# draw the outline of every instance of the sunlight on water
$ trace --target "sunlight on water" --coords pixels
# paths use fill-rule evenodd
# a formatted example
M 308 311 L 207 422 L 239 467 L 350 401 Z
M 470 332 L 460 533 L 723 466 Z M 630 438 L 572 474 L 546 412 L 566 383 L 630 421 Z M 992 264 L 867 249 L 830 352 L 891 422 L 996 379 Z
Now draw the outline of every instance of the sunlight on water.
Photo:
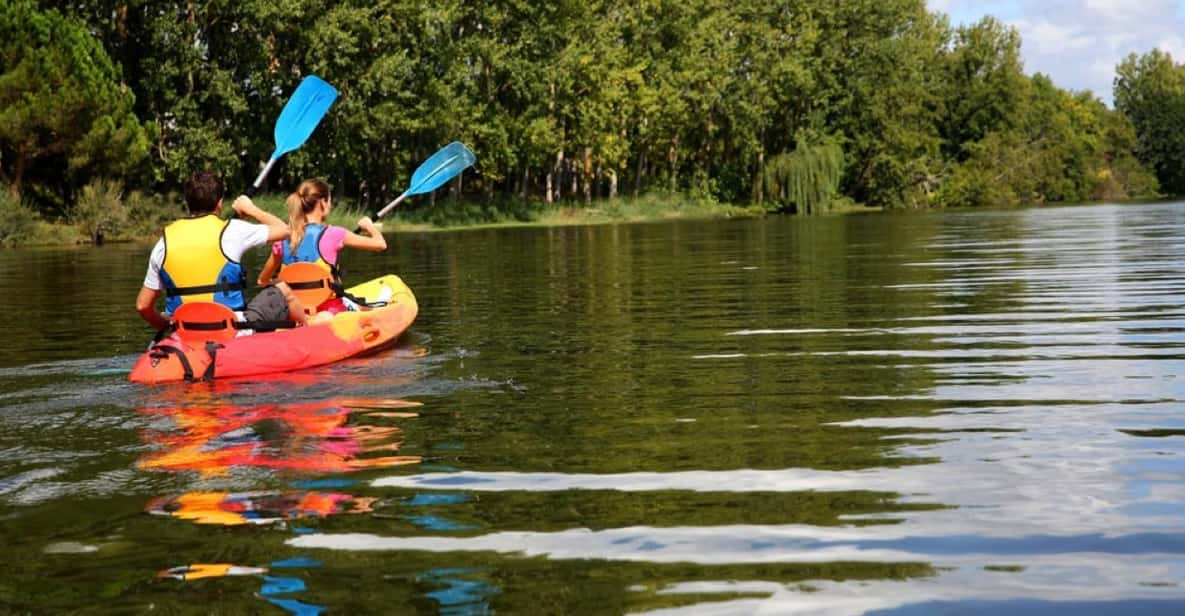
M 1185 607 L 1185 373 L 1185 205 L 1159 204 L 554 229 L 514 229 L 397 237 L 394 251 L 356 269 L 359 277 L 392 269 L 406 278 L 421 302 L 420 318 L 399 348 L 325 369 L 259 381 L 180 387 L 135 388 L 123 380 L 145 337 L 130 311 L 103 313 L 92 322 L 55 320 L 56 333 L 19 337 L 0 354 L 0 530 L 8 537 L 9 579 L 0 582 L 0 609 L 71 611 L 91 604 L 59 591 L 66 580 L 118 610 L 151 603 L 168 611 L 198 602 L 214 611 L 516 613 L 1004 613 L 1177 613 Z M 40 277 L 63 275 L 62 254 L 28 255 Z M 137 285 L 143 256 L 130 250 L 118 280 Z M 85 253 L 68 257 L 76 268 L 110 262 Z

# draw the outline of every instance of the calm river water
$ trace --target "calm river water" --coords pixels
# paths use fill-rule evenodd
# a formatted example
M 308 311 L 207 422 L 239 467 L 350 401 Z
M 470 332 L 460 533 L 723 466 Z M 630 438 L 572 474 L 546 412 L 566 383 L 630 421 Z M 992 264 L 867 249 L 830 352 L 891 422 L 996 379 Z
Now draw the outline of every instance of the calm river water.
M 1185 597 L 1185 203 L 1061 208 L 395 235 L 388 253 L 348 255 L 346 278 L 357 281 L 390 271 L 402 275 L 420 299 L 420 317 L 397 347 L 367 358 L 289 376 L 210 385 L 134 386 L 125 375 L 150 335 L 131 307 L 145 269 L 147 246 L 0 252 L 0 572 L 0 613 L 48 613 L 627 613 L 1182 613 Z

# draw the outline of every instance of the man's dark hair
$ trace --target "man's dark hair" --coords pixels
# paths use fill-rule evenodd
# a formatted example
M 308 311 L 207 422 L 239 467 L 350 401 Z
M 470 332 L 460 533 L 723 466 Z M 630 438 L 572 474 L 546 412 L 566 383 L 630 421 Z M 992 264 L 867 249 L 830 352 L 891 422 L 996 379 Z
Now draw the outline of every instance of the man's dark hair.
M 224 185 L 222 180 L 215 171 L 205 170 L 194 173 L 187 181 L 184 188 L 185 201 L 190 214 L 206 213 L 213 212 L 224 195 Z

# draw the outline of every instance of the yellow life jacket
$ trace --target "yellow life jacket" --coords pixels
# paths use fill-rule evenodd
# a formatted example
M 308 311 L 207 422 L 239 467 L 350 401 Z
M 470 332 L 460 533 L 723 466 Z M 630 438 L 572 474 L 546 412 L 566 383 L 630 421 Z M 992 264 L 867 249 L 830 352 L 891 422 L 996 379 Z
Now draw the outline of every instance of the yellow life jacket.
M 197 301 L 216 302 L 224 305 L 233 310 L 242 310 L 245 305 L 243 291 L 246 286 L 243 269 L 239 263 L 232 260 L 223 253 L 220 240 L 230 221 L 223 221 L 212 213 L 204 216 L 179 220 L 165 227 L 164 232 L 165 255 L 161 270 L 161 276 L 166 292 L 166 309 L 172 311 L 185 302 Z

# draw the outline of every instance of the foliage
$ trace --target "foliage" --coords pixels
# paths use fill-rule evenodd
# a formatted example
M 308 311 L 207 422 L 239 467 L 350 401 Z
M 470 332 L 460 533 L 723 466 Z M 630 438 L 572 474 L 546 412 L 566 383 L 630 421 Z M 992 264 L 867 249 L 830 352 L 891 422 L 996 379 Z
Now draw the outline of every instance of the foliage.
M 960 27 L 954 34 L 952 47 L 944 61 L 944 116 L 940 127 L 947 156 L 959 162 L 971 156 L 968 146 L 979 142 L 993 132 L 1007 130 L 1015 126 L 1019 118 L 1016 112 L 1027 86 L 1020 58 L 1020 37 L 1015 28 L 1007 27 L 994 17 L 989 16 L 972 25 Z
M 126 212 L 126 219 L 123 229 L 123 234 L 134 238 L 157 237 L 165 225 L 185 215 L 182 196 L 176 193 L 154 194 L 133 189 L 124 196 L 123 205 Z
M 72 176 L 92 174 L 122 175 L 130 173 L 146 157 L 149 135 L 133 112 L 134 94 L 120 80 L 120 71 L 80 19 L 49 10 L 41 12 L 31 0 L 14 0 L 0 5 L 0 64 L 0 158 L 0 176 L 20 193 L 27 178 L 52 178 L 61 186 L 61 171 L 67 172 L 66 189 Z
M 789 207 L 802 214 L 815 214 L 826 210 L 837 194 L 844 163 L 843 150 L 832 142 L 819 145 L 800 147 L 792 152 L 781 154 L 769 160 L 764 171 L 764 187 L 772 202 L 784 208 Z
M 5 72 L 0 87 L 0 172 L 41 187 L 28 190 L 41 210 L 56 215 L 92 177 L 116 177 L 128 188 L 155 194 L 175 192 L 194 169 L 209 167 L 225 173 L 229 192 L 242 190 L 273 151 L 272 123 L 302 76 L 315 72 L 339 88 L 340 99 L 308 142 L 278 165 L 265 189 L 284 193 L 307 175 L 331 178 L 336 193 L 371 211 L 401 192 L 416 165 L 449 140 L 463 140 L 477 152 L 477 166 L 442 191 L 461 199 L 422 200 L 456 210 L 423 218 L 494 221 L 532 216 L 527 201 L 601 208 L 621 194 L 665 193 L 783 208 L 795 200 L 765 193 L 785 183 L 791 151 L 828 139 L 844 154 L 837 189 L 826 194 L 878 207 L 923 207 L 977 203 L 1034 203 L 1154 192 L 1144 165 L 1150 165 L 1167 191 L 1184 191 L 1185 147 L 1175 127 L 1185 82 L 1166 54 L 1156 53 L 1120 66 L 1115 112 L 1089 96 L 1065 92 L 1022 70 L 1019 33 L 991 17 L 956 29 L 921 0 L 759 2 L 755 0 L 509 3 L 327 2 L 323 0 L 216 2 L 76 0 L 38 5 L 20 0 L 0 8 Z M 801 193 L 804 210 L 823 204 Z M 19 159 L 29 170 L 16 174 Z
M 122 197 L 123 187 L 119 182 L 103 178 L 97 178 L 83 187 L 71 211 L 69 220 L 81 230 L 88 240 L 97 245 L 103 243 L 105 238 L 122 230 L 127 218 L 127 212 Z
M 21 196 L 13 191 L 0 187 L 0 246 L 10 247 L 28 243 L 35 232 L 38 216 L 36 211 L 22 202 Z
M 1179 129 L 1185 125 L 1185 66 L 1175 64 L 1170 54 L 1155 49 L 1139 57 L 1132 53 L 1118 66 L 1114 89 L 1115 106 L 1132 122 L 1137 139 L 1137 152 L 1140 159 L 1154 169 L 1161 187 L 1174 194 L 1185 194 L 1185 132 Z

